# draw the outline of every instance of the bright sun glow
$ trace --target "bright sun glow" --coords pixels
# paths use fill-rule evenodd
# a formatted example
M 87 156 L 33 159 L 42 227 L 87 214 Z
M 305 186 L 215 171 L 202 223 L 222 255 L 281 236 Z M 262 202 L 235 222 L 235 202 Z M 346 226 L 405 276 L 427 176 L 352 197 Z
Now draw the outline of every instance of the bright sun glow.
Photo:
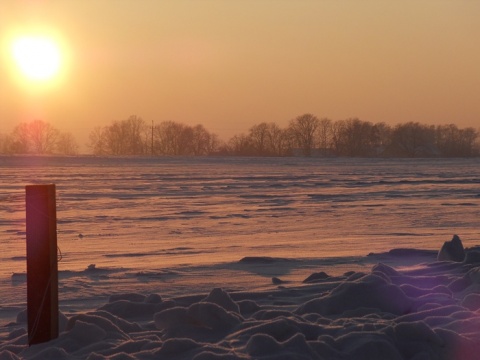
M 12 48 L 15 62 L 22 74 L 30 80 L 41 81 L 51 80 L 59 71 L 61 63 L 61 54 L 58 45 L 50 38 L 38 36 L 24 36 L 14 40 Z

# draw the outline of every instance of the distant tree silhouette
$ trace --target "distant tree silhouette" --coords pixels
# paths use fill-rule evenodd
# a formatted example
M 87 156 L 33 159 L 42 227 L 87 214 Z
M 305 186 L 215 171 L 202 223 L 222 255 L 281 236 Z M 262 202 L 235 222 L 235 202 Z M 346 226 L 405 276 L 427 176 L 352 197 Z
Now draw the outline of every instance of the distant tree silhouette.
M 465 157 L 480 156 L 479 130 L 469 127 L 462 129 L 453 124 L 445 125 L 427 125 L 416 122 L 401 123 L 391 127 L 383 122 L 373 123 L 355 118 L 333 121 L 327 118 L 318 119 L 315 115 L 307 113 L 290 120 L 286 128 L 282 128 L 274 122 L 261 122 L 250 127 L 247 134 L 236 134 L 226 142 L 219 140 L 218 136 L 210 132 L 201 124 L 192 126 L 172 121 L 166 121 L 156 124 L 148 124 L 140 117 L 133 115 L 124 120 L 113 121 L 109 126 L 92 128 L 89 138 L 89 146 L 94 155 L 174 155 L 198 156 L 216 154 L 238 156 L 331 156 L 366 157 Z M 72 134 L 61 132 L 49 124 L 40 120 L 18 124 L 10 134 L 0 135 L 0 154 L 78 154 L 78 146 Z
M 61 132 L 50 124 L 41 120 L 35 120 L 30 122 L 22 122 L 15 127 L 10 135 L 4 136 L 0 148 L 0 152 L 8 154 L 77 154 L 78 146 L 74 137 L 70 134 Z
M 77 142 L 73 135 L 73 134 L 66 132 L 64 133 L 60 133 L 57 140 L 56 145 L 56 152 L 61 154 L 68 155 L 77 155 L 79 147 Z
M 171 121 L 165 121 L 154 127 L 154 153 L 161 155 L 190 155 L 191 153 L 192 140 L 193 136 L 193 131 L 191 127 Z
M 458 129 L 455 125 L 439 126 L 434 126 L 411 122 L 397 125 L 393 128 L 383 122 L 373 123 L 355 118 L 340 120 L 334 122 L 327 118 L 318 119 L 313 114 L 304 114 L 290 121 L 289 126 L 282 130 L 277 124 L 263 122 L 252 126 L 247 134 L 236 134 L 222 148 L 222 154 L 245 156 L 289 156 L 294 155 L 313 156 L 385 157 L 466 156 L 480 156 L 479 132 L 472 128 Z
M 44 122 L 40 120 L 35 120 L 29 124 L 29 136 L 32 148 L 33 153 L 40 154 L 52 154 L 56 147 L 57 140 L 60 134 L 58 130 L 48 123 Z
M 281 129 L 277 124 L 273 123 L 268 123 L 268 132 L 269 144 L 270 150 L 274 156 L 286 156 L 291 155 L 293 145 L 289 136 L 287 129 Z
M 90 134 L 90 147 L 95 155 L 142 155 L 147 153 L 147 143 L 148 127 L 142 118 L 133 115 L 124 120 L 113 121 L 111 125 L 103 127 L 95 127 Z
M 378 156 L 386 156 L 386 150 L 390 147 L 391 143 L 392 130 L 391 126 L 388 125 L 383 122 L 373 124 L 373 128 L 374 148 L 374 154 Z
M 154 126 L 153 132 L 154 146 L 154 153 L 158 155 L 187 155 L 191 156 L 208 155 L 213 153 L 217 150 L 220 143 L 216 135 L 207 131 L 204 126 L 199 124 L 194 126 L 190 126 L 172 121 L 164 121 L 159 124 Z
M 107 136 L 106 131 L 105 132 L 103 127 L 97 126 L 90 133 L 89 138 L 89 142 L 88 146 L 91 148 L 94 155 L 104 155 L 108 154 L 106 136 Z
M 203 125 L 198 124 L 192 128 L 192 143 L 191 145 L 192 155 L 206 155 L 214 153 L 217 150 L 220 143 L 217 135 L 209 132 L 205 129 Z
M 320 125 L 319 119 L 314 115 L 308 113 L 299 116 L 296 118 L 290 121 L 288 129 L 289 134 L 292 138 L 295 146 L 301 149 L 304 156 L 311 156 L 312 150 L 314 149 L 316 141 L 315 135 Z
M 380 145 L 380 141 L 378 129 L 375 125 L 370 122 L 360 120 L 354 117 L 353 119 L 341 120 L 335 123 L 333 138 L 337 154 L 347 156 L 358 156 L 363 157 L 372 156 L 376 156 Z
M 224 147 L 224 153 L 232 155 L 245 156 L 285 156 L 291 154 L 292 143 L 289 138 L 287 130 L 281 128 L 273 122 L 269 123 L 262 122 L 262 123 L 252 126 L 249 130 L 248 134 L 244 134 L 234 135 L 227 143 Z
M 251 146 L 255 154 L 259 156 L 267 156 L 271 155 L 272 151 L 270 144 L 269 127 L 267 123 L 263 122 L 262 123 L 255 125 L 249 129 L 249 138 Z
M 254 146 L 251 139 L 248 135 L 243 134 L 234 135 L 228 142 L 226 148 L 227 146 L 227 152 L 229 155 L 244 156 L 256 156 Z
M 288 154 L 290 150 L 290 144 L 287 140 L 287 135 L 286 131 L 281 129 L 276 123 L 266 123 L 265 122 L 252 126 L 249 131 L 249 141 L 253 149 L 255 155 L 260 156 L 282 156 Z
M 202 125 L 190 126 L 172 121 L 165 121 L 155 125 L 149 126 L 139 117 L 131 115 L 128 119 L 119 121 L 114 121 L 108 126 L 94 128 L 90 134 L 90 141 L 89 145 L 95 155 L 207 155 L 215 152 L 220 143 L 217 136 L 207 131 Z
M 435 143 L 435 127 L 421 124 L 417 122 L 410 122 L 403 124 L 399 124 L 392 130 L 391 147 L 391 153 L 397 156 L 406 157 L 421 157 L 436 156 L 440 155 Z
M 476 144 L 476 140 L 478 137 L 478 131 L 470 127 L 463 129 L 459 129 L 455 124 L 448 124 L 450 125 L 437 126 L 435 129 L 435 139 L 436 145 L 442 156 L 449 157 L 461 157 L 478 156 L 478 144 Z
M 32 145 L 31 147 L 29 124 L 24 122 L 16 126 L 13 131 L 11 137 L 12 137 L 11 144 L 11 153 L 18 154 L 26 154 L 31 152 Z
M 323 118 L 319 120 L 319 125 L 317 129 L 317 133 L 316 135 L 318 147 L 322 155 L 329 155 L 332 145 L 333 129 L 333 125 L 332 120 L 327 118 Z
M 0 154 L 11 154 L 11 147 L 12 149 L 11 143 L 12 139 L 11 136 L 4 134 L 0 134 Z

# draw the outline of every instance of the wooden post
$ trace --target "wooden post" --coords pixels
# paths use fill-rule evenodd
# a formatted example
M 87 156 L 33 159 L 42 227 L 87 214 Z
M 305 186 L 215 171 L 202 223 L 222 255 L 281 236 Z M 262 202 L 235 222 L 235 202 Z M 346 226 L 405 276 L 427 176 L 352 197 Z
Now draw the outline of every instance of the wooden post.
M 26 229 L 27 251 L 27 301 L 28 333 L 29 345 L 45 342 L 58 337 L 58 277 L 57 254 L 56 213 L 55 184 L 47 185 L 29 185 L 25 187 L 26 193 Z

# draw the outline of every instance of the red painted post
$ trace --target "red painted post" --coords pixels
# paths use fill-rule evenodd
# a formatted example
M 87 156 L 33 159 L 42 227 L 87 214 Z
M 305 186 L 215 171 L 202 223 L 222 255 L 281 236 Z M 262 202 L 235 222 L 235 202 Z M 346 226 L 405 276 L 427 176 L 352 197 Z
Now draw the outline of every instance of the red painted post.
M 29 345 L 45 342 L 58 337 L 58 277 L 57 254 L 56 213 L 55 184 L 47 185 L 29 185 L 25 187 L 26 193 L 26 229 L 27 251 L 27 301 L 28 333 Z

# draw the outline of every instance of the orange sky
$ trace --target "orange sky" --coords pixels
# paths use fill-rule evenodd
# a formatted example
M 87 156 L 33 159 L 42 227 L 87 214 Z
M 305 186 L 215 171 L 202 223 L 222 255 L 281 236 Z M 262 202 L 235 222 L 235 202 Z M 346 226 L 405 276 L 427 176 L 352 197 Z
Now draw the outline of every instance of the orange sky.
M 43 119 L 63 131 L 72 131 L 83 148 L 93 127 L 137 115 L 150 122 L 170 120 L 192 124 L 201 123 L 225 140 L 237 133 L 246 132 L 252 125 L 265 121 L 285 126 L 289 120 L 306 112 L 336 120 L 354 117 L 373 122 L 384 121 L 391 124 L 410 121 L 435 124 L 455 123 L 462 127 L 480 127 L 480 1 L 409 0 L 405 1 L 279 0 L 196 0 L 82 1 L 78 0 L 34 1 L 3 0 L 0 6 L 0 133 L 9 133 L 18 122 Z M 41 32 L 50 34 L 61 44 L 65 59 L 61 75 L 53 84 L 35 86 L 20 79 L 10 60 L 9 42 L 13 36 L 23 32 Z

